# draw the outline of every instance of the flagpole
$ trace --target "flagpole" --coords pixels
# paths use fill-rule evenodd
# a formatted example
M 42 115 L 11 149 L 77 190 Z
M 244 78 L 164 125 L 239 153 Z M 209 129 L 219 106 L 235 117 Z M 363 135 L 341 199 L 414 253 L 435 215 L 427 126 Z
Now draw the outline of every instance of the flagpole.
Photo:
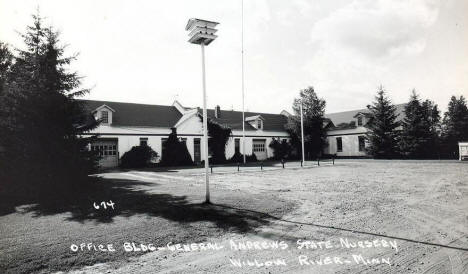
M 302 100 L 301 98 L 300 104 L 301 128 L 301 136 L 302 154 L 302 159 L 303 165 L 305 165 L 305 161 L 304 144 L 304 137 L 303 120 L 303 111 Z
M 242 137 L 243 135 L 242 141 L 243 161 L 244 165 L 246 163 L 245 142 L 245 102 L 244 81 L 244 13 L 243 15 L 244 9 L 243 0 L 241 2 L 241 17 L 242 21 L 241 34 L 241 63 L 242 77 L 241 75 L 242 89 Z

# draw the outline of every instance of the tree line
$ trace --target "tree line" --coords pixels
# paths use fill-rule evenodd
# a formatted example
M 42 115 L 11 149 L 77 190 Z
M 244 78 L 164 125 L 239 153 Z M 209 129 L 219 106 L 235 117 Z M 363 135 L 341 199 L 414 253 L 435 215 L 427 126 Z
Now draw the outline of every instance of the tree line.
M 447 109 L 442 118 L 441 113 L 437 105 L 432 101 L 428 99 L 422 100 L 415 90 L 412 91 L 408 102 L 405 104 L 402 119 L 398 119 L 395 106 L 388 97 L 383 87 L 379 87 L 375 100 L 369 107 L 369 121 L 366 126 L 369 130 L 367 136 L 369 142 L 368 153 L 376 158 L 400 158 L 423 159 L 446 158 L 458 158 L 458 141 L 468 141 L 468 111 L 466 99 L 462 96 L 459 97 L 451 96 Z

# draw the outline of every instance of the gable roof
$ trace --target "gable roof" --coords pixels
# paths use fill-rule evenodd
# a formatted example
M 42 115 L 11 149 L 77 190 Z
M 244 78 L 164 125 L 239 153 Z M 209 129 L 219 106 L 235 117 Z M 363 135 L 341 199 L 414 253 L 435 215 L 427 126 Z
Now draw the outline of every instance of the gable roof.
M 93 111 L 98 111 L 102 109 L 102 108 L 106 108 L 112 111 L 113 112 L 115 112 L 115 110 L 105 104 L 104 104 L 100 106 Z
M 175 106 L 153 105 L 105 101 L 87 100 L 79 100 L 85 103 L 85 107 L 91 112 L 103 105 L 105 105 L 116 111 L 113 112 L 112 125 L 117 126 L 149 127 L 163 127 L 168 128 L 173 127 L 182 116 Z
M 254 115 L 256 116 L 251 116 L 245 117 L 245 121 L 251 121 L 259 119 L 264 120 L 266 120 L 260 115 Z
M 213 109 L 207 109 L 208 118 L 222 125 L 230 127 L 233 130 L 242 130 L 242 111 L 222 110 L 220 112 L 219 118 L 215 118 L 215 114 Z M 252 112 L 245 112 L 245 118 L 253 116 L 260 116 L 264 119 L 263 127 L 262 131 L 285 131 L 285 126 L 289 120 L 286 116 L 279 114 L 262 113 Z M 247 122 L 244 122 L 246 130 L 258 130 L 255 128 Z M 198 112 L 201 116 L 203 111 L 199 108 Z
M 361 109 L 349 111 L 325 114 L 324 116 L 332 121 L 332 123 L 336 126 L 340 124 L 347 123 L 349 124 L 352 121 L 354 121 L 356 115 L 360 113 L 361 113 L 365 114 L 370 112 L 369 111 L 366 107 L 365 109 Z M 404 115 L 404 108 L 405 104 L 397 104 L 396 107 L 397 121 L 401 121 L 403 119 Z

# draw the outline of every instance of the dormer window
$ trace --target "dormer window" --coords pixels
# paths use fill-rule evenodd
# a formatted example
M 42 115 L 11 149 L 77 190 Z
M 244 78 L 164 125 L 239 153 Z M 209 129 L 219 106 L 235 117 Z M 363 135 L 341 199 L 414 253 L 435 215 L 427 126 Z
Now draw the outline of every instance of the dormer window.
M 109 122 L 109 115 L 108 111 L 101 111 L 101 117 L 102 123 L 108 124 Z
M 250 116 L 245 118 L 245 121 L 249 123 L 252 127 L 258 130 L 262 130 L 263 129 L 263 125 L 264 119 L 261 115 L 257 115 L 253 116 Z
M 104 104 L 97 108 L 93 111 L 93 115 L 95 116 L 95 119 L 97 119 L 104 125 L 108 125 L 110 126 L 113 122 L 113 115 L 115 112 L 115 110 L 108 106 Z

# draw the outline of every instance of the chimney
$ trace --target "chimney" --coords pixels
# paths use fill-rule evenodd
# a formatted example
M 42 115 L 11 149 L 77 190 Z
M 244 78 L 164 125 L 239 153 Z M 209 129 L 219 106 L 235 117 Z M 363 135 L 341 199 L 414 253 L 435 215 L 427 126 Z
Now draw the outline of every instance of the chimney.
M 219 105 L 218 104 L 215 108 L 215 118 L 220 118 L 221 114 L 221 110 Z

